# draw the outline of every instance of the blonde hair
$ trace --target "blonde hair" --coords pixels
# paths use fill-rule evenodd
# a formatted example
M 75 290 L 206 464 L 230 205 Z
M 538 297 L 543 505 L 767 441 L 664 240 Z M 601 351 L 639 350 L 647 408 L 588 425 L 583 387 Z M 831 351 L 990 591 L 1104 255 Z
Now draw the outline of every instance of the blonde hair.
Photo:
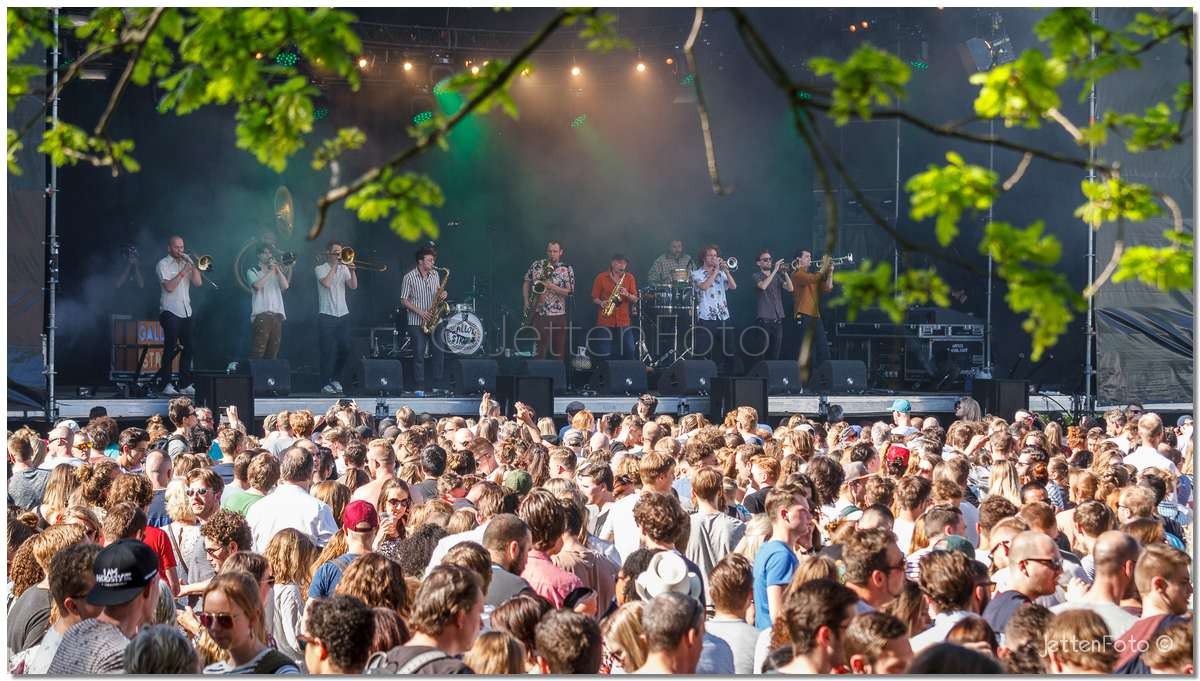
M 471 649 L 464 654 L 463 660 L 476 674 L 493 675 L 510 675 L 526 673 L 524 645 L 508 633 L 497 631 L 490 631 L 480 635 L 475 641 Z
M 230 602 L 244 613 L 251 625 L 251 634 L 260 643 L 266 644 L 268 641 L 264 619 L 264 609 L 260 600 L 259 584 L 250 573 L 239 571 L 230 571 L 215 575 L 209 582 L 203 593 L 202 603 L 213 592 L 221 592 Z
M 1008 500 L 1018 507 L 1022 505 L 1020 494 L 1020 488 L 1019 479 L 1016 467 L 1011 461 L 1001 461 L 992 465 L 990 470 L 989 495 L 998 495 Z
M 642 617 L 645 605 L 644 601 L 631 601 L 623 605 L 602 624 L 603 645 L 611 651 L 620 651 L 622 658 L 622 668 L 627 673 L 635 671 L 645 664 L 648 648 L 642 623 Z
M 187 484 L 182 478 L 174 477 L 167 486 L 164 497 L 166 510 L 168 515 L 172 521 L 187 524 L 193 524 L 197 521 L 186 495 Z
M 771 519 L 766 513 L 754 515 L 746 525 L 743 536 L 733 551 L 744 556 L 753 563 L 760 547 L 769 540 L 772 532 Z
M 317 484 L 312 487 L 311 495 L 329 506 L 338 527 L 342 528 L 342 517 L 346 506 L 350 501 L 352 496 L 349 488 L 345 485 L 334 480 L 329 480 Z
M 1070 609 L 1056 615 L 1049 621 L 1044 638 L 1047 654 L 1055 655 L 1064 662 L 1092 673 L 1110 674 L 1118 657 L 1112 638 L 1105 622 L 1096 612 L 1084 609 Z
M 299 588 L 302 596 L 306 596 L 319 551 L 308 536 L 293 528 L 286 528 L 276 533 L 267 546 L 265 556 L 278 584 L 296 584 Z
M 57 464 L 50 473 L 42 500 L 42 505 L 45 510 L 43 517 L 50 521 L 52 515 L 65 509 L 69 506 L 69 501 L 79 483 L 74 474 L 74 467 L 67 463 Z

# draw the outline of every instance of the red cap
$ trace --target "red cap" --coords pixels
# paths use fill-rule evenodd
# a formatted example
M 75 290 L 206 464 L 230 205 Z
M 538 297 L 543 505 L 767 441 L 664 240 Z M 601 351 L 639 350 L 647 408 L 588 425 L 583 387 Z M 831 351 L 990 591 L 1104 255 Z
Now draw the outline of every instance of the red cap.
M 355 500 L 346 505 L 343 514 L 343 526 L 347 531 L 366 532 L 376 530 L 379 526 L 379 518 L 376 510 L 371 503 L 361 500 Z
M 893 444 L 888 449 L 885 456 L 885 461 L 890 461 L 900 459 L 906 467 L 908 465 L 910 454 L 910 450 L 904 446 Z

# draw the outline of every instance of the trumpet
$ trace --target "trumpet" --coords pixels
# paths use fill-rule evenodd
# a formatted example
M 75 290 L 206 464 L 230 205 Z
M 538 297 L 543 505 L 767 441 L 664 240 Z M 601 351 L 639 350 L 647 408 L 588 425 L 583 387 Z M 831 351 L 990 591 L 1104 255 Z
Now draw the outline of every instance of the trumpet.
M 385 264 L 372 263 L 356 259 L 356 251 L 352 248 L 348 247 L 344 247 L 341 251 L 339 258 L 340 263 L 355 269 L 363 269 L 369 271 L 384 272 L 389 267 Z
M 288 251 L 288 252 L 281 252 L 277 258 L 272 258 L 272 262 L 277 262 L 280 266 L 287 267 L 293 266 L 297 259 L 296 253 Z
M 854 264 L 854 258 L 853 253 L 849 253 L 843 256 L 835 257 L 830 259 L 830 263 L 833 265 Z
M 203 279 L 203 274 L 211 271 L 213 267 L 214 263 L 212 256 L 208 255 L 200 255 L 195 257 L 185 252 L 183 256 L 195 269 L 202 273 L 202 279 L 215 288 L 220 288 L 217 284 L 210 279 Z
M 724 261 L 725 268 L 731 271 L 737 271 L 739 264 L 737 257 L 730 257 Z

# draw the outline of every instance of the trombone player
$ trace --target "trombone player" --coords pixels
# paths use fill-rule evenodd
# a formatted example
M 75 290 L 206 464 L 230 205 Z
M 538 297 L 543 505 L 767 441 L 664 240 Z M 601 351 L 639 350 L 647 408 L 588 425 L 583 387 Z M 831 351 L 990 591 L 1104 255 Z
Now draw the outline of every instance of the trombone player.
M 436 337 L 440 324 L 434 325 L 428 333 L 424 330 L 430 326 L 447 295 L 435 266 L 437 252 L 431 247 L 427 246 L 415 251 L 416 266 L 404 275 L 402 283 L 401 303 L 407 310 L 408 333 L 413 340 L 413 386 L 419 389 L 429 390 L 433 387 L 442 385 L 444 369 L 444 349 Z M 429 344 L 433 371 L 433 386 L 427 384 L 425 378 L 425 350 Z
M 194 261 L 186 252 L 183 237 L 174 234 L 168 241 L 168 255 L 157 263 L 156 270 L 161 290 L 159 320 L 163 330 L 164 343 L 160 368 L 156 376 L 156 389 L 163 394 L 174 396 L 179 394 L 194 395 L 192 368 L 193 349 L 192 332 L 192 306 L 190 300 L 190 286 L 202 286 L 202 276 Z M 178 389 L 170 381 L 171 367 L 178 351 L 180 355 L 180 383 L 185 387 Z
M 252 290 L 251 329 L 249 359 L 276 359 L 279 350 L 283 323 L 286 317 L 281 293 L 290 287 L 291 265 L 283 265 L 275 258 L 274 246 L 262 240 L 255 249 L 259 265 L 246 271 L 246 280 Z
M 321 391 L 326 394 L 342 394 L 344 390 L 338 379 L 342 373 L 350 351 L 349 334 L 349 312 L 346 301 L 346 289 L 358 289 L 356 267 L 342 262 L 343 244 L 336 241 L 329 241 L 326 252 L 326 262 L 319 265 L 314 270 L 318 283 L 318 327 L 321 380 L 325 383 Z
M 823 256 L 819 270 L 815 273 L 809 271 L 812 264 L 812 255 L 810 251 L 802 250 L 798 258 L 791 276 L 793 286 L 794 314 L 800 330 L 800 348 L 799 357 L 802 377 L 807 366 L 807 374 L 810 378 L 821 365 L 831 358 L 825 330 L 820 317 L 820 299 L 824 293 L 830 293 L 833 288 L 833 274 L 834 268 L 832 260 L 828 255 Z

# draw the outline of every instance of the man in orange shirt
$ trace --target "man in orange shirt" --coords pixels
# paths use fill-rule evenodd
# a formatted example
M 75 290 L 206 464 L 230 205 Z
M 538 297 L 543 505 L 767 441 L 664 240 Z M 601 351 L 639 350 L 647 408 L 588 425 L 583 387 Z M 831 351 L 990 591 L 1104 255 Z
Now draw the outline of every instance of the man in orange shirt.
M 819 367 L 831 358 L 826 333 L 820 318 L 820 300 L 822 293 L 831 292 L 833 287 L 833 267 L 829 255 L 822 257 L 820 270 L 814 273 L 808 271 L 812 264 L 812 253 L 806 250 L 800 253 L 800 267 L 793 271 L 791 277 L 793 285 L 794 311 L 801 333 L 801 365 L 807 365 L 810 378 Z
M 597 326 L 601 328 L 595 343 L 596 357 L 614 359 L 636 359 L 634 331 L 630 326 L 630 303 L 638 299 L 635 277 L 627 271 L 628 261 L 624 255 L 614 254 L 610 261 L 610 269 L 597 275 L 593 283 L 591 295 L 594 303 L 599 307 L 597 314 Z M 619 290 L 617 303 L 611 315 L 605 315 L 605 307 L 616 290 Z M 616 355 L 612 355 L 614 338 L 619 338 Z

